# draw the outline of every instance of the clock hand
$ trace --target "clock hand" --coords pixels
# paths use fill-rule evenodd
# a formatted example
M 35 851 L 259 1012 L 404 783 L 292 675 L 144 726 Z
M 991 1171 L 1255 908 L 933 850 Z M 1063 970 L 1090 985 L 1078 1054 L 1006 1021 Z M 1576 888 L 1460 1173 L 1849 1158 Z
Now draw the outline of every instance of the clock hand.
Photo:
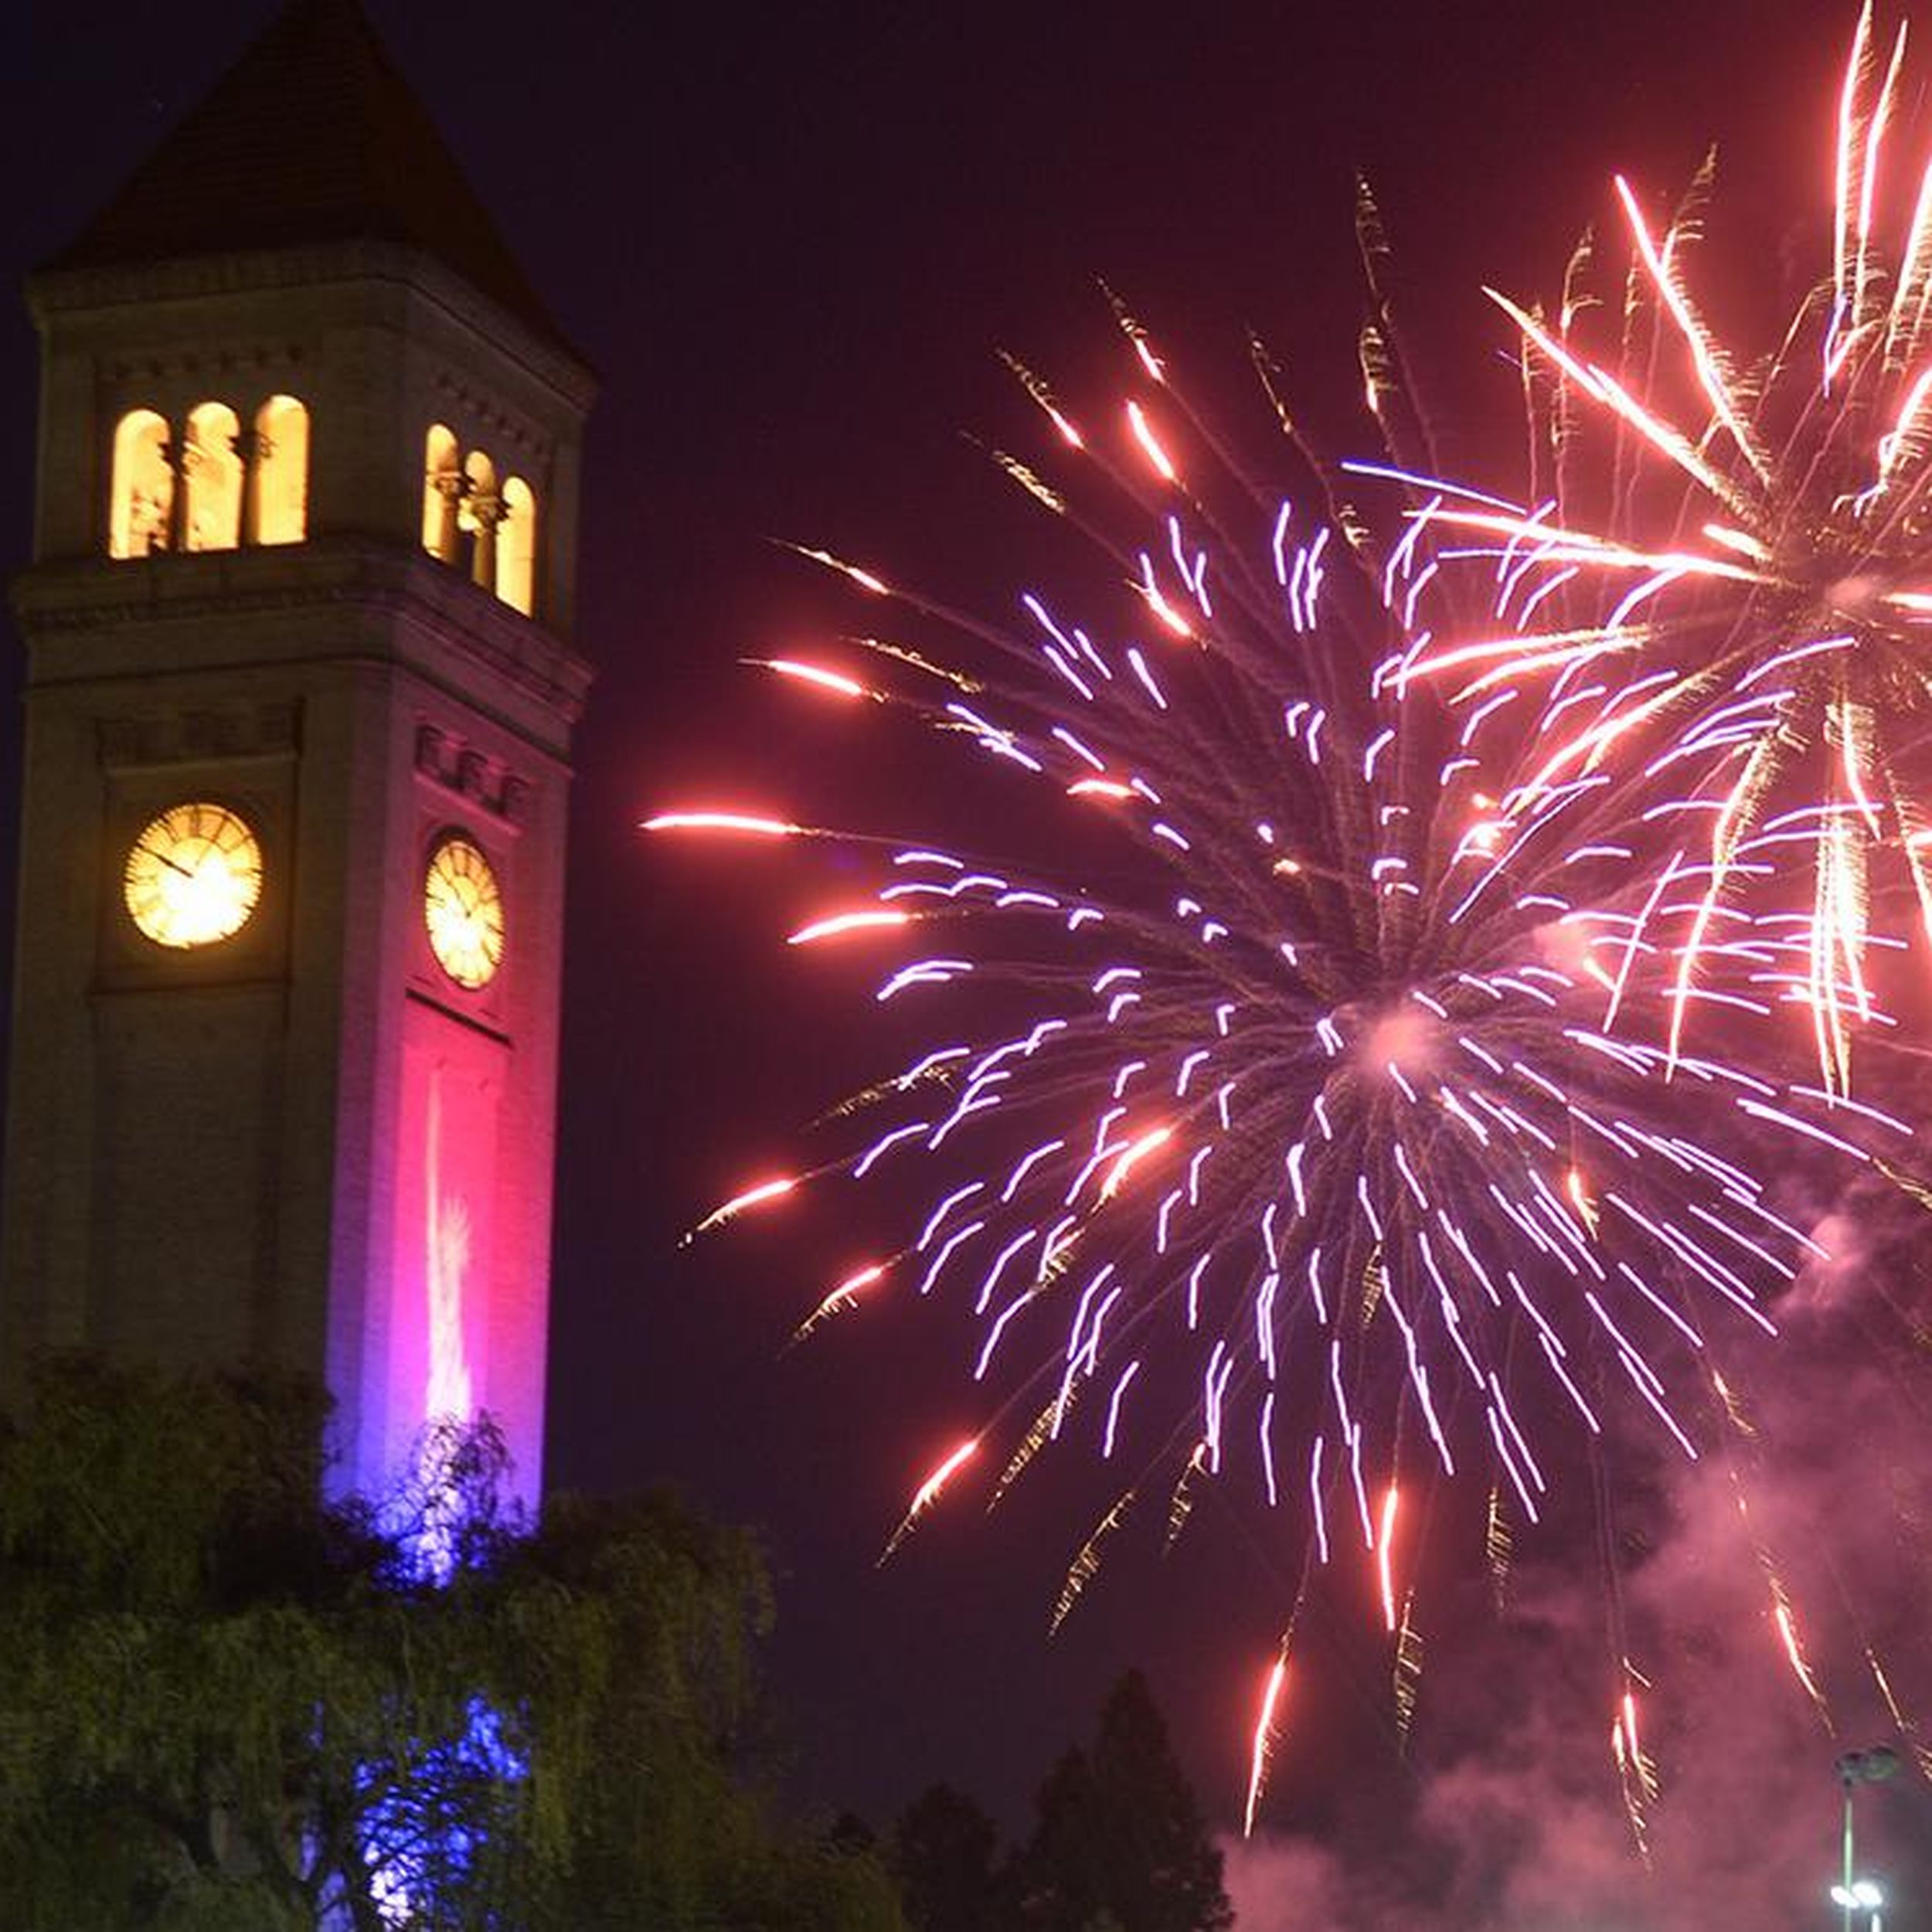
M 182 864 L 167 852 L 149 845 L 144 840 L 138 842 L 137 849 L 147 853 L 186 878 L 193 879 L 196 875 L 195 869 Z

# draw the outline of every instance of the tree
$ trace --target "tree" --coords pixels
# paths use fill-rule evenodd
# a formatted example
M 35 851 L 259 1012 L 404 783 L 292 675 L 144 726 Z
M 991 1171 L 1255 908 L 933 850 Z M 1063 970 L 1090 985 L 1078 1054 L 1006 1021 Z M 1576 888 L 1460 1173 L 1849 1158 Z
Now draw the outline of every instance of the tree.
M 1110 1876 L 1107 1869 L 1112 1848 L 1104 1806 L 1085 1752 L 1075 1747 L 1057 1760 L 1037 1794 L 1035 1832 L 1015 1863 L 1024 1923 L 1039 1932 L 1087 1932 L 1107 1896 Z
M 26 1426 L 0 1439 L 0 1865 L 9 1928 L 91 1932 L 141 1927 L 287 1932 L 518 1932 L 528 1927 L 893 1932 L 903 1925 L 878 1865 L 781 1831 L 743 1779 L 740 1744 L 751 1706 L 751 1651 L 770 1614 L 762 1565 L 743 1535 L 703 1522 L 663 1496 L 553 1502 L 528 1532 L 498 1509 L 502 1446 L 488 1426 L 434 1433 L 413 1481 L 380 1505 L 325 1498 L 322 1394 L 285 1381 L 134 1377 L 70 1364 L 42 1378 Z
M 899 1885 L 906 1917 L 918 1932 L 1002 1932 L 1008 1922 L 1004 1891 L 995 1869 L 997 1832 L 992 1821 L 973 1800 L 942 1782 L 930 1787 L 907 1808 L 894 1828 L 889 1863 Z
M 1018 1862 L 1025 1923 L 1042 1932 L 1094 1932 L 1110 1923 L 1124 1932 L 1226 1932 L 1233 1915 L 1222 1883 L 1222 1866 L 1144 1677 L 1133 1670 L 1117 1684 L 1103 1709 L 1093 1752 L 1070 1751 L 1055 1766 L 1039 1793 L 1034 1834 Z

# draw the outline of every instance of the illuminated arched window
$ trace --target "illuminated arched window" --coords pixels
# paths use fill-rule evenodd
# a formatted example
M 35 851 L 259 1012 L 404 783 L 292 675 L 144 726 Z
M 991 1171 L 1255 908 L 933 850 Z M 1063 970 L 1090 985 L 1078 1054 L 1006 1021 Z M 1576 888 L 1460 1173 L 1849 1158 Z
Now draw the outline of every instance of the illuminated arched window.
M 114 436 L 110 515 L 109 554 L 116 559 L 138 557 L 168 549 L 175 479 L 169 457 L 169 430 L 165 418 L 151 410 L 138 409 L 125 413 L 117 426 Z
M 482 589 L 495 590 L 497 536 L 503 505 L 498 493 L 496 473 L 492 461 L 481 451 L 471 451 L 464 459 L 462 468 L 463 488 L 458 518 L 459 527 L 472 538 L 471 580 Z
M 525 615 L 533 614 L 536 550 L 536 506 L 533 492 L 521 478 L 512 476 L 503 485 L 502 524 L 498 532 L 495 590 L 501 599 Z
M 183 547 L 191 552 L 233 549 L 240 541 L 243 464 L 236 446 L 240 427 L 235 412 L 226 404 L 211 401 L 199 404 L 189 414 L 183 463 L 186 514 L 183 528 Z
M 270 397 L 256 412 L 253 430 L 250 542 L 264 546 L 300 543 L 306 537 L 309 416 L 303 403 L 291 396 L 282 394 Z
M 426 440 L 422 539 L 424 549 L 431 555 L 449 564 L 458 560 L 458 507 L 462 487 L 457 438 L 447 427 L 437 423 L 429 429 Z

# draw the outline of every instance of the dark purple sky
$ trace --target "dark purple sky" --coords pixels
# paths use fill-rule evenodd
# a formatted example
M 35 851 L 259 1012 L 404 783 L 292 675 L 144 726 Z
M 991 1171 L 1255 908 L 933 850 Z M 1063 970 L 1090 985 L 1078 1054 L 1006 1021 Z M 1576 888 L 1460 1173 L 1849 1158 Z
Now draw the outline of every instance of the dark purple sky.
M 1387 213 L 1451 445 L 1486 461 L 1500 331 L 1478 285 L 1544 294 L 1617 167 L 1668 191 L 1716 138 L 1726 156 L 1723 223 L 1766 264 L 1818 232 L 1835 80 L 1852 12 L 1799 0 L 1199 8 L 852 1 L 828 7 L 509 6 L 499 0 L 372 0 L 372 15 L 555 315 L 604 381 L 588 447 L 580 639 L 601 674 L 578 744 L 553 1353 L 550 1475 L 566 1485 L 674 1481 L 709 1509 L 764 1526 L 780 1574 L 775 1679 L 800 1744 L 799 1789 L 883 1822 L 927 1781 L 946 1777 L 1018 1825 L 1038 1779 L 1129 1662 L 1148 1667 L 1211 1815 L 1238 1815 L 1246 1730 L 1295 1559 L 1213 1503 L 1174 1555 L 1130 1547 L 1049 1649 L 1046 1617 L 1085 1522 L 1080 1480 L 1046 1473 L 993 1519 L 945 1515 L 883 1572 L 872 1563 L 916 1475 L 972 1423 L 957 1311 L 890 1309 L 781 1353 L 854 1230 L 733 1238 L 681 1251 L 678 1234 L 747 1174 L 783 1162 L 818 1109 L 893 1060 L 869 1050 L 866 990 L 838 972 L 788 969 L 774 907 L 800 903 L 781 868 L 725 874 L 637 836 L 645 811 L 755 772 L 769 796 L 861 752 L 828 723 L 780 738 L 739 657 L 808 642 L 849 615 L 822 580 L 767 539 L 819 543 L 998 609 L 1017 587 L 989 473 L 959 432 L 1010 437 L 1025 418 L 995 349 L 1077 382 L 1116 354 L 1098 276 L 1196 363 L 1238 375 L 1250 325 L 1277 347 L 1296 396 L 1346 430 L 1354 389 L 1351 173 L 1368 170 Z M 1720 1557 L 1725 1495 L 1702 1477 L 1671 1479 L 1626 1567 L 1638 1614 L 1679 1628 L 1654 1883 L 1631 1858 L 1599 1722 L 1602 1588 L 1587 1507 L 1526 1558 L 1515 1618 L 1498 1627 L 1473 1587 L 1447 1585 L 1410 1757 L 1399 1757 L 1373 1620 L 1315 1629 L 1309 1704 L 1284 1748 L 1270 1840 L 1243 1856 L 1255 1926 L 1419 1928 L 1819 1925 L 1835 1820 L 1835 1753 L 1884 1733 L 1855 1672 L 1840 1674 L 1846 1735 L 1834 1741 L 1762 1661 L 1764 1587 L 1740 1544 Z M 35 7 L 0 121 L 18 265 L 59 247 L 270 14 L 263 0 L 203 0 L 189 9 Z M 1889 1461 L 1898 1413 L 1845 1371 L 1781 1376 L 1770 1404 L 1803 1455 L 1777 1492 L 1790 1540 L 1804 1545 L 1807 1510 L 1840 1522 Z M 0 315 L 0 566 L 25 560 L 33 403 L 31 332 L 17 308 Z M 1887 1620 L 1932 1605 L 1923 1542 L 1860 1549 Z M 1932 1794 L 1917 1780 L 1870 1794 L 1874 1832 L 1932 1842 Z M 1918 1637 L 1919 1707 L 1932 1710 L 1932 1661 Z M 1932 1874 L 1920 1856 L 1918 1910 L 1932 1924 Z M 855 770 L 860 810 L 885 803 Z

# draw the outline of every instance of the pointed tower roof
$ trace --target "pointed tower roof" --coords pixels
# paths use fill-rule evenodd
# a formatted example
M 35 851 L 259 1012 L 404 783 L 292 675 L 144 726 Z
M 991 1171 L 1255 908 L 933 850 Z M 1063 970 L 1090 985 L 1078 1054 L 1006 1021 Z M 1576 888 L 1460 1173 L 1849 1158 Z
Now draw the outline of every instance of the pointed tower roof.
M 549 342 L 568 347 L 522 274 L 415 94 L 385 52 L 355 0 L 292 0 L 49 268 L 85 269 L 362 239 L 403 243 L 435 258 Z

